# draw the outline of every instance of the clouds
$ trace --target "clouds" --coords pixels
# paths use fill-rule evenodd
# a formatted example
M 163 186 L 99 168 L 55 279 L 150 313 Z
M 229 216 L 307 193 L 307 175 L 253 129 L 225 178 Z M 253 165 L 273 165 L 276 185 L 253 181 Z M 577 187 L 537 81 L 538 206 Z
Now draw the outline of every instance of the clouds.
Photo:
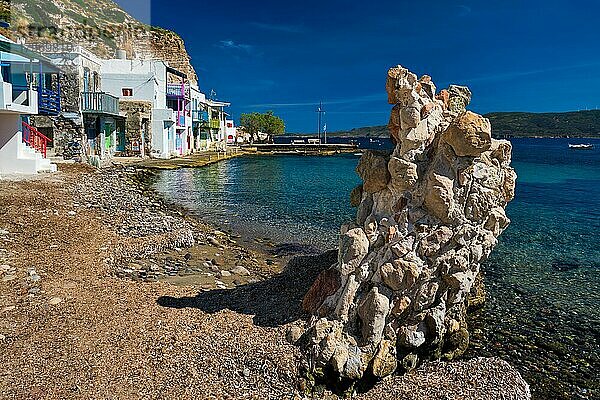
M 249 54 L 253 52 L 254 50 L 254 46 L 248 44 L 238 43 L 232 40 L 220 40 L 216 45 L 216 47 L 227 50 L 239 51 L 244 52 Z
M 472 11 L 471 7 L 464 5 L 457 5 L 457 13 L 459 17 L 465 17 L 472 13 Z
M 566 65 L 555 66 L 529 70 L 516 70 L 504 72 L 491 73 L 487 75 L 463 79 L 462 82 L 473 84 L 474 83 L 501 81 L 510 80 L 518 78 L 538 75 L 551 74 L 555 72 L 559 72 L 571 70 L 592 68 L 596 68 L 600 66 L 600 62 L 594 62 L 590 63 L 581 63 Z

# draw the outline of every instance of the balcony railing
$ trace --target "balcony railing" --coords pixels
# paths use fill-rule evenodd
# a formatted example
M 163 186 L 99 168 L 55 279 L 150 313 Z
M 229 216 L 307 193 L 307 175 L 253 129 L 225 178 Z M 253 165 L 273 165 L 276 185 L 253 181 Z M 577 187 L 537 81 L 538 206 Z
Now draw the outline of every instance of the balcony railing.
M 207 111 L 197 110 L 193 110 L 192 113 L 192 118 L 194 122 L 208 122 L 209 120 L 208 112 Z
M 220 120 L 218 119 L 211 119 L 207 120 L 203 120 L 199 121 L 199 123 L 200 127 L 214 129 L 220 129 L 221 125 Z
M 54 116 L 59 115 L 61 110 L 60 105 L 60 93 L 52 90 L 36 87 L 35 86 L 31 88 L 29 86 L 21 85 L 12 85 L 13 95 L 13 103 L 24 106 L 30 106 L 29 90 L 35 90 L 38 94 L 38 114 Z
M 47 155 L 47 147 L 49 142 L 53 141 L 47 137 L 40 132 L 35 128 L 24 122 L 22 122 L 22 138 L 23 142 L 34 149 L 42 154 L 45 159 Z
M 59 115 L 61 110 L 60 97 L 60 92 L 42 88 L 38 88 L 38 110 L 40 115 L 47 115 L 54 116 Z
M 120 110 L 118 98 L 109 94 L 102 92 L 82 92 L 81 96 L 82 110 L 83 113 L 91 113 L 102 114 L 119 115 Z
M 167 97 L 179 99 L 189 99 L 189 88 L 187 85 L 183 84 L 168 84 L 167 87 Z
M 220 127 L 220 120 L 218 119 L 210 119 L 209 127 L 213 129 L 219 129 Z

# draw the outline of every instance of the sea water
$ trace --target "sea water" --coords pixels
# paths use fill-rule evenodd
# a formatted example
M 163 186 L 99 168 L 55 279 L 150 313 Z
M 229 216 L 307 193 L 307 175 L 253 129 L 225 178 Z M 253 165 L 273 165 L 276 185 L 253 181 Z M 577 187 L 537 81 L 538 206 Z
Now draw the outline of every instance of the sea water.
M 600 140 L 513 139 L 513 164 L 518 176 L 515 200 L 506 209 L 512 223 L 500 239 L 497 247 L 483 267 L 488 299 L 483 309 L 475 313 L 470 319 L 471 345 L 466 356 L 500 356 L 516 366 L 531 385 L 535 399 L 600 399 Z M 313 251 L 336 248 L 340 225 L 353 219 L 356 211 L 349 204 L 349 192 L 361 181 L 354 171 L 359 157 L 353 154 L 330 157 L 308 156 L 253 156 L 236 158 L 199 169 L 187 169 L 161 172 L 156 189 L 173 201 L 185 206 L 207 222 L 230 228 L 234 231 L 292 248 Z M 594 150 L 571 150 L 568 143 L 595 143 Z

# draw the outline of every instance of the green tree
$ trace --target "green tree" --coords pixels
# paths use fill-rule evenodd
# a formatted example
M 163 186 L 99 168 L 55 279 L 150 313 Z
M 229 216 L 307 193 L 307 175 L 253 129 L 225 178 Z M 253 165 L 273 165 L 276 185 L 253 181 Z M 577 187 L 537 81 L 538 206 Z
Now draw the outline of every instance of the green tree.
M 240 119 L 240 125 L 244 127 L 246 131 L 250 134 L 252 142 L 260 142 L 273 143 L 273 136 L 277 134 L 283 134 L 285 131 L 285 123 L 279 116 L 274 115 L 273 111 L 268 111 L 265 113 L 259 113 L 257 112 L 241 114 Z M 259 132 L 264 134 L 264 139 L 261 139 Z

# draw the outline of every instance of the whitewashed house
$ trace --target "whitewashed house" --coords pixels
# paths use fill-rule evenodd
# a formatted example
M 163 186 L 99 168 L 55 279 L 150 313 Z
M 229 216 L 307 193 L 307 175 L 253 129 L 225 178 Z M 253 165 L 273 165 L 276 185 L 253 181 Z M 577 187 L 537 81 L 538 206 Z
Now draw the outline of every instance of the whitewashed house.
M 184 144 L 188 142 L 188 129 L 191 136 L 191 112 L 186 111 L 189 101 L 189 90 L 186 90 L 186 76 L 178 71 L 171 68 L 162 60 L 139 60 L 113 59 L 103 61 L 101 73 L 105 91 L 120 98 L 122 106 L 124 102 L 148 102 L 151 106 L 150 125 L 148 130 L 140 129 L 140 152 L 142 156 L 150 156 L 158 158 L 168 158 L 186 153 Z M 179 84 L 168 84 L 170 75 L 177 77 L 183 82 Z M 149 144 L 149 154 L 146 154 L 144 142 Z M 133 116 L 127 115 L 128 120 Z
M 226 123 L 227 115 L 223 108 L 230 106 L 230 103 L 208 99 L 206 100 L 207 114 L 207 119 L 202 128 L 202 138 L 201 143 L 204 150 L 224 150 L 226 147 L 226 131 L 227 127 Z
M 226 128 L 225 134 L 226 138 L 226 141 L 227 145 L 235 145 L 237 141 L 237 129 L 235 126 L 234 120 L 232 119 L 227 119 L 225 120 Z
M 186 155 L 199 150 L 209 150 L 225 146 L 226 116 L 224 110 L 230 103 L 215 101 L 206 98 L 195 83 L 189 81 L 187 75 L 171 67 L 162 60 L 127 60 L 122 52 L 121 58 L 104 61 L 101 72 L 104 91 L 120 98 L 121 110 L 132 110 L 139 114 L 144 102 L 151 104 L 151 111 L 149 129 L 140 128 L 140 154 L 158 158 L 168 158 Z M 129 121 L 133 116 L 128 114 L 128 128 L 131 125 Z M 126 106 L 126 103 L 133 103 L 135 107 Z M 143 143 L 148 143 L 146 152 Z
M 56 172 L 56 166 L 47 159 L 47 149 L 51 140 L 28 123 L 31 116 L 39 113 L 40 106 L 45 104 L 46 98 L 43 89 L 49 74 L 56 74 L 57 71 L 45 57 L 11 41 L 0 35 L 0 63 L 1 67 L 0 82 L 0 175 L 11 174 L 35 174 L 39 172 Z

